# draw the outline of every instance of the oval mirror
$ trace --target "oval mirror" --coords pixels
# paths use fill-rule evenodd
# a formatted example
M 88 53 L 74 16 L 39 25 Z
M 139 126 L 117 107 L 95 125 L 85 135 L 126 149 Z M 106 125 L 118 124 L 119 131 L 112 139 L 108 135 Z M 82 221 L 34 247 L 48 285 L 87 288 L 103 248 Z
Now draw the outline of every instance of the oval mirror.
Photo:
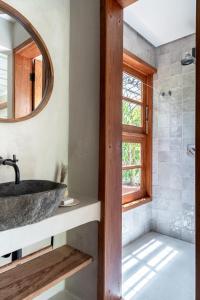
M 51 94 L 53 86 L 53 69 L 49 53 L 41 37 L 28 20 L 12 7 L 0 1 L 0 26 L 1 30 L 0 39 L 0 122 L 16 122 L 28 119 L 34 116 L 42 110 L 47 103 Z

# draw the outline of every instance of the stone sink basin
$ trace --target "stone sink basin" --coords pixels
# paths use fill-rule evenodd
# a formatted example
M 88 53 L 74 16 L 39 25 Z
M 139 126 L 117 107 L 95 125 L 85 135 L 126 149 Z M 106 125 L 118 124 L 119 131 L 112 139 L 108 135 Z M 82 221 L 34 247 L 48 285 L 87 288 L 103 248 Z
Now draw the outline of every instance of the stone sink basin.
M 35 223 L 43 220 L 53 215 L 63 198 L 66 189 L 66 185 L 57 183 L 55 182 L 39 180 L 30 180 L 26 181 L 22 181 L 18 186 L 14 182 L 0 184 L 0 231 L 6 230 Z

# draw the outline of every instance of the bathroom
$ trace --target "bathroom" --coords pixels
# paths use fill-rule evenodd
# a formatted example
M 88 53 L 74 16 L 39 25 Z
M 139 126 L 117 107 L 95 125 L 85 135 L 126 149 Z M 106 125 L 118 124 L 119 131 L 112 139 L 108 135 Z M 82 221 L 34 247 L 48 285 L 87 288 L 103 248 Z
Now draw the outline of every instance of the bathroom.
M 0 80 L 0 203 L 0 299 L 73 300 L 117 299 L 132 300 L 144 300 L 170 299 L 195 300 L 195 126 L 196 52 L 196 2 L 189 0 L 164 1 L 158 0 L 84 0 L 0 0 L 0 74 L 7 77 Z M 148 196 L 142 185 L 143 194 L 128 193 L 127 201 L 121 200 L 122 189 L 130 187 L 120 168 L 130 168 L 121 164 L 121 117 L 121 104 L 116 101 L 123 83 L 120 62 L 117 58 L 118 49 L 124 48 L 124 65 L 134 62 L 141 95 L 145 89 L 148 95 L 149 119 L 145 119 L 146 110 L 139 121 L 144 122 L 145 134 L 150 136 L 147 143 L 143 138 L 144 133 L 137 131 L 137 145 L 140 149 L 139 163 L 133 169 L 141 169 L 140 180 L 133 181 L 137 188 L 145 183 L 148 188 Z M 121 20 L 118 38 L 114 40 L 115 30 L 104 32 L 110 24 L 105 15 L 110 14 L 115 4 Z M 116 111 L 112 105 L 105 106 L 104 100 L 111 101 L 104 91 L 107 82 L 115 95 Z M 108 65 L 112 65 L 111 74 L 116 77 L 108 83 L 105 79 Z M 26 79 L 23 67 L 31 57 L 31 71 Z M 31 204 L 29 208 L 23 200 L 25 189 L 29 189 Z M 102 55 L 110 45 L 114 57 L 103 60 Z M 13 197 L 11 211 L 6 196 Z M 37 53 L 30 57 L 27 50 L 33 49 Z M 31 105 L 25 107 L 26 98 L 31 98 Z M 148 82 L 143 81 L 145 71 L 148 75 Z M 150 180 L 143 181 L 143 171 Z M 142 107 L 139 97 L 134 103 Z M 8 182 L 13 182 L 6 190 L 4 185 Z M 122 21 L 122 8 L 127 3 Z M 8 58 L 5 71 L 4 57 Z M 110 13 L 106 11 L 111 3 Z M 143 165 L 150 166 L 143 170 Z M 190 62 L 184 63 L 186 57 Z M 131 201 L 130 194 L 135 196 Z
M 152 20 L 153 12 L 145 1 L 139 2 L 125 9 L 124 40 L 124 48 L 156 68 L 157 72 L 153 76 L 153 124 L 152 133 L 153 137 L 152 182 L 152 202 L 143 205 L 135 209 L 125 212 L 123 216 L 123 246 L 125 246 L 124 269 L 124 299 L 146 299 L 145 295 L 149 294 L 148 299 L 194 299 L 195 267 L 194 269 L 195 255 L 194 247 L 195 239 L 195 155 L 194 151 L 195 139 L 195 66 L 194 59 L 186 65 L 183 60 L 188 52 L 192 58 L 192 49 L 196 47 L 195 24 L 195 1 L 184 1 L 183 9 L 179 11 L 166 3 L 163 8 L 166 14 L 162 16 L 163 20 L 159 30 L 155 31 L 161 13 L 154 18 L 154 24 Z M 125 257 L 131 253 L 136 252 L 140 246 L 143 252 L 136 255 L 144 257 L 144 262 L 137 268 L 130 259 L 130 271 Z M 160 265 L 164 264 L 166 259 L 166 266 L 160 274 L 148 266 L 148 262 L 156 261 L 158 270 Z M 144 266 L 148 268 L 146 274 L 129 284 L 128 280 L 130 276 L 136 276 Z M 133 29 L 137 27 L 142 33 L 149 24 L 149 32 L 144 32 L 147 39 Z M 165 23 L 170 9 L 171 25 Z M 184 288 L 178 292 L 176 287 L 184 283 Z M 178 24 L 172 33 L 174 19 Z M 183 258 L 181 272 L 177 267 Z M 170 279 L 166 283 L 165 276 L 172 274 Z M 180 36 L 181 30 L 186 30 L 184 35 Z M 159 12 L 162 5 L 157 3 Z M 147 244 L 146 251 L 141 247 Z M 153 276 L 149 281 L 144 279 Z M 140 22 L 136 17 L 141 16 Z M 159 283 L 160 289 L 155 288 Z M 180 253 L 185 252 L 182 258 Z M 193 21 L 193 27 L 189 27 Z M 176 284 L 173 288 L 173 280 Z M 145 19 L 146 23 L 141 22 Z M 165 292 L 166 296 L 161 294 Z M 137 244 L 134 244 L 135 239 Z

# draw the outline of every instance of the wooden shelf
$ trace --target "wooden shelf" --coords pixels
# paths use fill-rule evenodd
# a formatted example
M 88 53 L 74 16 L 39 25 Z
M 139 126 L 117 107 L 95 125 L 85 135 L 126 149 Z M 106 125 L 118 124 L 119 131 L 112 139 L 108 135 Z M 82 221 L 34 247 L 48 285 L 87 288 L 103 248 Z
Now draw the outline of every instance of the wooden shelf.
M 73 248 L 68 246 L 63 247 L 59 248 L 23 264 L 24 265 L 20 265 L 13 269 L 0 274 L 0 300 L 6 300 L 10 299 L 15 300 L 25 300 L 32 299 L 37 296 L 44 292 L 61 281 L 66 279 L 73 275 L 87 266 L 93 261 L 92 257 L 77 250 Z

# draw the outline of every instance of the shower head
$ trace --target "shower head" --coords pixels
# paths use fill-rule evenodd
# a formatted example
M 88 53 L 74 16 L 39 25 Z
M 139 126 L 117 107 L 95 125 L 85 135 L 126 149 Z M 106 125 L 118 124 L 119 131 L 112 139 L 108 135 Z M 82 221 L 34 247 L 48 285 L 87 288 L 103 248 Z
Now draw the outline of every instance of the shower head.
M 181 64 L 184 66 L 189 65 L 195 63 L 196 60 L 195 59 L 196 54 L 195 53 L 195 48 L 192 49 L 192 54 L 188 53 L 188 52 L 186 53 L 184 58 L 181 60 Z

